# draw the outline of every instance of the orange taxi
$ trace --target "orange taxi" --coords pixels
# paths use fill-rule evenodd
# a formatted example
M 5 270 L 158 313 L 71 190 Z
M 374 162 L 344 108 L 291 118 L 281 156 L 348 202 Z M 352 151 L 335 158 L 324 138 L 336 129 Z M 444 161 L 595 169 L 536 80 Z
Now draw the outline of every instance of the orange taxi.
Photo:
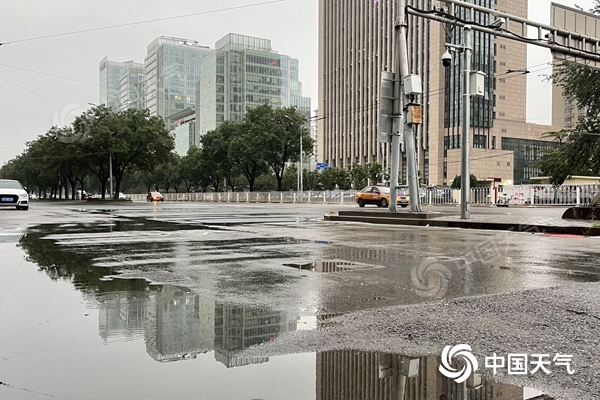
M 358 203 L 359 207 L 363 207 L 367 204 L 373 204 L 379 207 L 387 207 L 390 202 L 390 188 L 387 186 L 367 186 L 355 195 L 355 201 Z M 405 188 L 398 188 L 397 197 L 397 204 L 403 207 L 407 207 L 410 203 L 408 192 Z

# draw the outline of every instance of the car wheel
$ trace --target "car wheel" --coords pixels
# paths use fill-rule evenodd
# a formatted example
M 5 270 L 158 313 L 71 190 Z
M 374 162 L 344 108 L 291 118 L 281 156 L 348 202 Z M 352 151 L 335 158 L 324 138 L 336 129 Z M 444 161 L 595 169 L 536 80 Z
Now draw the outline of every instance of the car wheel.
M 380 203 L 380 207 L 387 207 L 388 205 L 388 203 L 386 199 L 384 198 L 382 199 L 381 199 Z
M 29 206 L 17 206 L 17 210 L 26 210 L 24 211 L 28 210 Z
M 365 203 L 363 199 L 358 199 L 357 204 L 358 202 L 359 207 L 364 207 L 365 205 Z

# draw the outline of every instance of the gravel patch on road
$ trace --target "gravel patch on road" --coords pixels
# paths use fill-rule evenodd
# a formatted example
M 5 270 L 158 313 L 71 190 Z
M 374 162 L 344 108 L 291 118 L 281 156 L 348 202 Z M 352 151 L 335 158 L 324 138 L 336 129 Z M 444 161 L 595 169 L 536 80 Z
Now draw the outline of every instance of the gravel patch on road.
M 274 355 L 348 349 L 389 352 L 412 356 L 440 355 L 445 345 L 469 344 L 478 360 L 481 372 L 502 383 L 534 388 L 558 399 L 600 399 L 600 283 L 584 283 L 515 293 L 446 300 L 417 305 L 395 307 L 352 313 L 328 320 L 317 330 L 299 331 L 278 337 L 275 341 L 249 349 L 241 355 Z M 511 354 L 550 354 L 550 359 L 558 353 L 573 356 L 571 365 L 575 372 L 570 376 L 564 366 L 549 365 L 550 375 L 538 371 L 532 375 L 508 375 L 505 368 L 494 377 L 490 376 L 491 369 L 485 369 L 485 356 L 504 356 Z

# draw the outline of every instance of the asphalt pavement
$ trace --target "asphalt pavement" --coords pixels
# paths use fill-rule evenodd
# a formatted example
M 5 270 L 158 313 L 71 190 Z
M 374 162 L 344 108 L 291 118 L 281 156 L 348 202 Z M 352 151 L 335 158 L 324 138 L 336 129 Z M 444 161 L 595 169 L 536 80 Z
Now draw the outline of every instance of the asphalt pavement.
M 536 388 L 557 398 L 600 398 L 598 341 L 600 268 L 598 261 L 600 237 L 561 235 L 535 229 L 505 230 L 464 229 L 453 227 L 384 225 L 324 220 L 326 216 L 359 209 L 356 205 L 185 203 L 91 203 L 79 202 L 33 202 L 29 211 L 0 210 L 0 243 L 17 243 L 29 260 L 44 268 L 77 267 L 106 274 L 102 279 L 117 278 L 184 287 L 197 296 L 216 302 L 254 309 L 272 309 L 283 315 L 296 315 L 305 326 L 240 353 L 253 357 L 345 349 L 391 352 L 410 355 L 439 355 L 444 345 L 470 344 L 478 357 L 495 353 L 567 353 L 573 356 L 574 375 L 559 371 L 549 376 L 493 376 L 498 381 Z M 564 208 L 544 207 L 473 207 L 471 215 L 474 222 L 492 222 L 531 226 L 572 226 L 561 218 Z M 434 219 L 452 221 L 459 219 L 460 210 L 452 206 L 423 207 Z M 76 281 L 85 292 L 99 283 Z M 593 221 L 582 221 L 575 225 L 593 229 Z M 365 211 L 385 213 L 375 208 Z M 16 294 L 8 292 L 7 301 Z

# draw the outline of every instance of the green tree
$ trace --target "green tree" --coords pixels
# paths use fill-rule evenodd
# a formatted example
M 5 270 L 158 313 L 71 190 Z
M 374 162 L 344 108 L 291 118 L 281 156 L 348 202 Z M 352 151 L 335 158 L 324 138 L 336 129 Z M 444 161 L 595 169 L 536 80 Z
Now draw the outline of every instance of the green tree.
M 241 171 L 247 181 L 250 191 L 254 191 L 256 178 L 267 170 L 267 165 L 264 160 L 261 136 L 262 134 L 261 130 L 256 127 L 249 124 L 244 121 L 239 123 L 239 127 L 234 131 L 229 143 L 228 156 L 234 167 Z
M 271 171 L 266 171 L 268 172 L 263 173 L 256 178 L 255 189 L 259 191 L 273 191 L 277 189 L 277 181 L 274 175 Z
M 298 180 L 298 170 L 296 165 L 290 165 L 287 169 L 286 167 L 282 180 L 282 190 L 284 191 L 293 190 L 297 190 Z M 311 190 L 308 187 L 307 190 Z
M 541 135 L 542 138 L 552 138 L 552 140 L 558 143 L 562 144 L 567 138 L 570 135 L 571 131 L 566 129 L 562 129 L 562 130 L 550 132 L 546 132 Z
M 112 159 L 112 168 L 115 181 L 115 191 L 112 195 L 117 196 L 120 190 L 121 182 L 126 171 L 133 171 L 137 169 L 144 171 L 150 171 L 157 165 L 167 160 L 174 146 L 173 139 L 165 128 L 163 120 L 156 116 L 150 116 L 148 110 L 129 109 L 124 111 L 114 113 L 104 106 L 98 106 L 87 111 L 75 120 L 73 127 L 75 134 L 87 134 L 87 140 L 83 143 L 85 152 L 90 156 L 89 170 L 96 175 L 102 184 L 103 196 L 108 178 L 108 158 Z
M 303 185 L 306 190 L 312 191 L 317 190 L 321 190 L 320 182 L 319 180 L 320 172 L 318 171 L 310 171 L 306 169 L 303 172 Z
M 555 185 L 561 185 L 569 174 L 570 174 L 571 168 L 568 163 L 565 154 L 565 147 L 560 148 L 551 148 L 545 151 L 541 159 L 534 167 L 540 169 L 542 175 L 550 176 L 550 182 Z
M 461 177 L 460 175 L 456 175 L 451 185 L 452 190 L 453 189 L 461 189 Z M 475 175 L 471 173 L 470 178 L 470 187 L 473 188 L 478 187 L 479 185 L 478 181 Z
M 366 186 L 367 186 L 369 177 L 369 171 L 368 166 L 364 166 L 357 163 L 354 163 L 350 168 L 349 174 L 350 178 L 351 184 L 355 189 L 361 189 Z
M 182 180 L 186 188 L 186 192 L 190 192 L 194 188 L 198 188 L 203 185 L 199 184 L 203 181 L 201 174 L 202 173 L 200 165 L 201 164 L 202 150 L 194 146 L 192 146 L 188 151 L 186 155 L 181 158 L 180 172 Z
M 333 189 L 347 190 L 351 188 L 351 178 L 349 172 L 342 168 L 330 168 L 326 171 L 322 171 L 320 174 L 320 183 L 323 190 L 335 190 Z
M 283 175 L 289 162 L 300 161 L 300 143 L 302 139 L 303 154 L 312 154 L 313 141 L 307 128 L 307 119 L 293 107 L 275 108 L 268 104 L 264 104 L 248 111 L 245 118 L 245 123 L 257 141 L 261 149 L 261 157 L 273 172 L 277 181 L 277 189 L 281 192 Z
M 371 184 L 375 185 L 376 184 L 385 182 L 389 180 L 389 177 L 387 173 L 382 172 L 382 165 L 376 161 L 366 165 L 368 170 L 368 176 Z

